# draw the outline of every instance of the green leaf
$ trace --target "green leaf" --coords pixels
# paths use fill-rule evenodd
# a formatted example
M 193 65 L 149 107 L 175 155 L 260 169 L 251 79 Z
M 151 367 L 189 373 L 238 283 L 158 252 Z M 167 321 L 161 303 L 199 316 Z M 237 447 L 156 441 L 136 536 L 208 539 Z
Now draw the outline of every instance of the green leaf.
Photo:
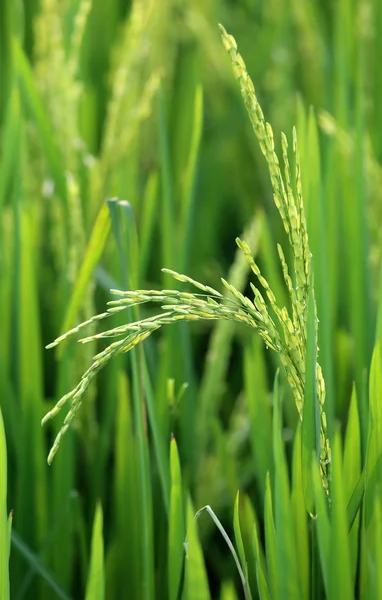
M 299 578 L 301 591 L 301 598 L 309 599 L 310 579 L 310 571 L 316 568 L 309 550 L 308 525 L 307 523 L 305 497 L 303 487 L 301 452 L 301 427 L 299 426 L 296 432 L 294 443 L 292 459 L 292 481 L 291 504 L 293 516 L 294 529 L 296 533 L 296 546 Z M 310 474 L 310 479 L 309 483 L 312 496 L 312 507 L 314 504 L 314 497 L 313 482 Z
M 381 351 L 380 341 L 378 340 L 373 353 L 370 371 L 369 392 L 369 423 L 368 438 L 366 460 L 366 480 L 365 503 L 365 518 L 367 524 L 374 509 L 374 503 L 375 495 L 382 479 L 382 405 L 381 401 L 382 389 L 382 374 Z
M 142 563 L 140 556 L 142 538 L 140 525 L 142 518 L 143 507 L 140 500 L 138 470 L 138 453 L 132 413 L 132 403 L 128 379 L 122 368 L 119 364 L 113 374 L 118 385 L 110 391 L 118 398 L 115 413 L 115 433 L 114 437 L 115 473 L 113 489 L 113 512 L 116 535 L 114 550 L 115 567 L 112 582 L 115 589 L 115 595 L 122 595 L 127 577 L 129 581 L 129 587 L 132 597 L 139 597 L 141 593 L 142 571 Z M 112 559 L 108 552 L 107 558 L 108 568 Z M 111 584 L 108 577 L 108 593 Z
M 242 568 L 245 578 L 245 584 L 246 588 L 245 590 L 246 598 L 252 599 L 248 575 L 248 569 L 245 551 L 243 540 L 240 527 L 239 511 L 239 507 L 240 497 L 238 491 L 235 500 L 234 515 L 234 523 L 233 521 L 236 546 L 237 546 Z
M 177 600 L 181 581 L 185 552 L 184 544 L 185 538 L 185 528 L 183 506 L 181 471 L 177 446 L 175 438 L 173 436 L 170 445 L 171 483 L 169 524 L 168 572 L 169 594 L 170 600 Z
M 356 388 L 353 386 L 348 419 L 345 436 L 344 449 L 343 473 L 345 490 L 344 488 L 345 497 L 348 502 L 347 509 L 348 523 L 349 525 L 349 506 L 352 493 L 360 477 L 361 471 L 361 445 L 359 415 L 357 404 Z M 355 582 L 357 570 L 359 538 L 359 515 L 356 514 L 352 520 L 352 527 L 349 528 L 350 534 L 350 544 L 353 578 L 353 582 Z
M 239 507 L 240 495 L 238 491 L 236 496 L 234 510 L 234 519 L 233 524 L 236 544 L 241 563 L 242 568 L 245 573 L 246 567 L 246 560 L 244 546 L 240 528 L 239 513 Z
M 85 600 L 104 600 L 105 596 L 104 560 L 103 524 L 103 516 L 101 504 L 97 503 L 93 525 L 90 566 L 86 590 Z
M 9 600 L 10 596 L 9 581 L 9 573 L 8 569 L 9 561 L 10 533 L 10 529 L 7 518 L 7 458 L 5 432 L 1 409 L 0 407 L 0 600 Z
M 15 165 L 18 159 L 17 153 L 19 152 L 20 128 L 21 117 L 20 96 L 19 90 L 17 85 L 13 85 L 9 99 L 2 131 L 1 142 L 0 179 L 0 211 L 3 209 L 10 183 L 13 177 L 17 176 L 17 164 Z
M 374 515 L 375 539 L 376 543 L 375 552 L 375 598 L 382 598 L 382 509 L 381 500 L 382 499 L 378 498 L 375 504 Z
M 44 582 L 52 591 L 56 597 L 62 600 L 70 600 L 70 598 L 57 582 L 54 576 L 43 564 L 39 556 L 35 554 L 17 533 L 16 531 L 12 531 L 12 537 L 13 559 L 14 560 L 18 552 L 23 558 L 23 563 L 26 562 L 32 572 L 38 574 Z
M 104 249 L 110 228 L 110 219 L 107 204 L 103 202 L 96 218 L 75 283 L 73 291 L 65 315 L 60 335 L 72 328 L 84 300 L 90 280 Z M 62 356 L 65 347 L 67 342 L 64 340 L 58 349 L 58 356 Z
M 139 467 L 137 471 L 138 479 L 139 500 L 142 510 L 140 517 L 140 531 L 142 539 L 140 547 L 140 562 L 142 566 L 141 595 L 143 600 L 151 600 L 154 594 L 154 555 L 152 493 L 152 484 L 150 476 L 150 466 L 148 442 L 146 432 L 147 424 L 144 397 L 144 379 L 141 374 L 145 368 L 145 358 L 143 346 L 138 349 L 133 349 L 129 352 L 132 374 L 132 396 L 135 428 L 137 439 L 138 461 Z M 111 199 L 106 202 L 110 212 L 113 232 L 117 248 L 120 266 L 122 283 L 126 289 L 138 285 L 138 243 L 134 215 L 131 205 L 125 200 Z M 135 319 L 139 320 L 139 307 L 134 307 L 132 311 Z
M 351 568 L 348 525 L 347 521 L 346 506 L 342 465 L 342 457 L 340 437 L 338 433 L 334 437 L 332 456 L 332 524 L 330 540 L 330 548 L 329 553 L 330 557 L 329 576 L 329 597 L 341 600 L 350 600 L 353 596 L 353 586 Z
M 258 530 L 257 526 L 255 521 L 253 531 L 253 549 L 256 565 L 256 574 L 258 590 L 260 600 L 270 600 L 270 596 L 268 588 L 266 568 L 264 556 L 260 544 Z
M 302 415 L 301 439 L 302 459 L 302 476 L 305 504 L 307 512 L 313 515 L 314 509 L 314 497 L 311 478 L 311 464 L 313 455 L 315 455 L 319 461 L 320 451 L 320 415 L 318 403 L 316 383 L 317 346 L 316 339 L 316 318 L 314 294 L 312 288 L 309 293 L 308 302 L 308 314 L 307 331 L 306 368 L 304 401 Z
M 257 336 L 252 336 L 250 343 L 246 344 L 244 350 L 244 372 L 246 401 L 247 401 L 250 424 L 249 434 L 252 447 L 253 459 L 256 465 L 255 474 L 260 492 L 258 501 L 262 502 L 265 497 L 266 479 L 268 472 L 273 481 L 273 473 L 274 469 L 272 457 L 272 423 L 271 408 L 268 398 L 268 391 L 266 367 L 262 340 Z M 214 354 L 219 355 L 220 351 Z
M 276 597 L 277 581 L 277 569 L 276 562 L 277 564 L 276 549 L 276 537 L 273 513 L 271 483 L 269 474 L 268 473 L 266 478 L 265 497 L 264 518 L 265 536 L 266 559 L 269 577 L 269 585 L 272 599 Z
M 37 88 L 36 81 L 28 60 L 18 40 L 14 37 L 13 44 L 13 55 L 16 72 L 19 78 L 22 99 L 38 130 L 39 136 L 51 173 L 56 185 L 58 193 L 63 201 L 66 202 L 67 194 L 65 177 L 63 168 L 64 162 L 57 146 L 54 141 L 55 137 L 53 134 L 52 128 L 46 116 L 46 112 L 41 98 Z
M 348 527 L 350 532 L 356 518 L 357 514 L 360 509 L 361 503 L 364 496 L 365 490 L 365 470 L 363 469 L 355 487 L 349 501 L 347 508 Z
M 202 551 L 199 540 L 196 525 L 195 514 L 191 499 L 189 497 L 187 505 L 187 538 L 186 543 L 185 583 L 183 595 L 183 600 L 210 600 L 210 594 L 207 574 Z
M 299 585 L 296 550 L 296 542 L 290 496 L 288 472 L 282 435 L 282 421 L 281 402 L 279 388 L 279 377 L 277 373 L 275 380 L 274 389 L 274 417 L 273 428 L 275 471 L 275 512 L 276 534 L 276 549 L 277 579 L 276 598 L 280 600 L 284 598 L 300 600 L 301 596 Z
M 322 481 L 316 459 L 312 457 L 312 465 L 313 483 L 315 495 L 315 504 L 316 508 L 315 523 L 316 528 L 320 561 L 326 597 L 329 597 L 329 576 L 330 562 L 331 526 L 328 514 L 328 500 L 322 485 Z

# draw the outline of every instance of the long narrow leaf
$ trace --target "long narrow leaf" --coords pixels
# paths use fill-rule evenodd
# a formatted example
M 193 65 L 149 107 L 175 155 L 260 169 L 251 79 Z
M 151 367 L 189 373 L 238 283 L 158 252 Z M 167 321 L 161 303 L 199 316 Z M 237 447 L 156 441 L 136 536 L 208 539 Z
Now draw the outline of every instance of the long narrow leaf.
M 9 561 L 9 531 L 7 519 L 7 462 L 6 443 L 3 419 L 2 417 L 1 408 L 0 409 L 0 600 L 9 600 L 10 596 L 9 583 L 9 573 L 8 569 Z
M 90 568 L 87 585 L 85 600 L 104 600 L 105 596 L 104 560 L 103 524 L 103 514 L 101 505 L 98 502 L 96 509 L 93 526 L 91 553 Z

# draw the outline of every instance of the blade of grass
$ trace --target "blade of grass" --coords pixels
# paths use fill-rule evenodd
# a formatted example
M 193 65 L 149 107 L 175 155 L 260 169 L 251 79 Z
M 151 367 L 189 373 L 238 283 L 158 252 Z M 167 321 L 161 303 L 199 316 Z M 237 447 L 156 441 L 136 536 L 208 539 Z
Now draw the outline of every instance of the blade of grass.
M 271 482 L 269 472 L 266 477 L 265 498 L 264 517 L 265 539 L 265 543 L 266 559 L 269 577 L 269 586 L 271 598 L 276 598 L 277 580 L 277 567 L 276 544 L 276 536 L 273 513 L 272 496 Z
M 266 479 L 268 473 L 272 481 L 274 476 L 274 467 L 272 457 L 272 421 L 270 395 L 268 389 L 266 366 L 262 341 L 255 335 L 245 347 L 244 352 L 244 373 L 245 391 L 250 423 L 250 429 L 249 434 L 252 447 L 253 459 L 256 465 L 255 476 L 260 492 L 258 502 L 262 503 L 261 510 L 264 510 L 264 503 L 266 496 Z
M 271 597 L 269 593 L 265 560 L 260 544 L 259 535 L 257 526 L 255 521 L 253 532 L 253 548 L 254 556 L 256 564 L 256 570 L 257 586 L 260 600 L 270 600 Z
M 19 87 L 15 84 L 12 88 L 9 98 L 1 133 L 1 146 L 0 177 L 0 212 L 5 204 L 7 194 L 13 178 L 15 175 L 15 161 L 17 161 L 17 156 L 20 132 L 20 121 L 21 113 Z
M 184 177 L 182 183 L 183 192 L 181 226 L 183 233 L 182 255 L 180 264 L 182 272 L 187 272 L 189 265 L 189 261 L 191 246 L 191 242 L 193 238 L 194 226 L 194 217 L 196 197 L 195 190 L 195 183 L 197 171 L 197 166 L 203 126 L 203 89 L 199 83 L 195 89 L 191 136 L 189 144 L 189 153 L 187 162 L 185 168 Z
M 9 600 L 10 596 L 9 581 L 9 575 L 8 564 L 9 566 L 10 529 L 8 525 L 7 512 L 7 459 L 6 442 L 4 426 L 1 409 L 0 407 L 0 600 Z
M 332 529 L 328 513 L 328 506 L 327 497 L 323 488 L 318 466 L 315 458 L 312 458 L 312 466 L 313 482 L 315 494 L 315 499 L 316 515 L 315 519 L 318 548 L 322 574 L 326 596 L 329 598 L 329 576 L 331 557 L 330 558 L 331 538 L 331 531 Z
M 105 596 L 104 563 L 104 552 L 103 529 L 103 514 L 101 504 L 97 502 L 93 525 L 90 566 L 86 591 L 85 600 L 104 600 Z
M 298 567 L 298 571 L 301 593 L 301 598 L 308 600 L 310 589 L 315 590 L 317 583 L 318 576 L 315 572 L 318 566 L 314 560 L 314 551 L 313 547 L 309 548 L 309 544 L 308 527 L 306 515 L 306 501 L 304 493 L 303 478 L 302 472 L 301 427 L 298 427 L 295 436 L 293 448 L 292 463 L 292 482 L 291 503 L 293 515 L 294 529 L 296 533 L 296 546 Z M 311 498 L 311 506 L 314 507 L 314 491 L 311 477 L 309 482 Z M 314 580 L 310 588 L 310 571 Z M 314 522 L 310 525 L 314 526 Z M 320 597 L 316 594 L 316 598 Z
M 187 505 L 187 539 L 185 543 L 186 549 L 185 578 L 185 584 L 182 598 L 185 600 L 210 600 L 211 597 L 209 587 L 207 574 L 203 554 L 198 536 L 196 524 L 195 513 L 190 496 Z
M 37 88 L 34 76 L 27 58 L 24 53 L 18 41 L 19 40 L 13 39 L 13 53 L 15 68 L 20 81 L 21 96 L 25 105 L 26 111 L 32 116 L 37 128 L 46 159 L 49 165 L 59 195 L 65 203 L 67 199 L 67 194 L 65 176 L 62 168 L 63 162 L 58 146 L 54 142 L 55 137 L 53 134 L 51 126 L 47 118 L 42 101 Z
M 382 513 L 381 498 L 378 498 L 375 504 L 375 538 L 376 542 L 375 555 L 375 598 L 381 597 L 382 593 Z
M 344 491 L 341 444 L 338 432 L 334 437 L 333 452 L 332 483 L 332 524 L 330 542 L 329 591 L 329 596 L 337 599 L 349 600 L 354 597 L 353 592 L 349 538 Z
M 203 511 L 207 512 L 219 530 L 228 546 L 231 553 L 235 562 L 240 578 L 244 593 L 245 599 L 250 600 L 250 591 L 247 586 L 246 576 L 245 575 L 241 565 L 240 560 L 232 543 L 229 537 L 222 524 L 210 506 L 209 505 L 203 507 L 196 513 L 195 518 L 199 518 L 199 517 Z
M 220 600 L 238 600 L 238 598 L 234 585 L 235 584 L 231 581 L 227 581 L 222 584 L 220 596 Z
M 298 122 L 299 142 L 301 154 L 301 170 L 303 174 L 303 188 L 307 217 L 309 244 L 312 251 L 312 262 L 314 274 L 317 306 L 317 317 L 320 323 L 316 342 L 320 349 L 320 364 L 322 368 L 325 381 L 325 410 L 327 418 L 329 440 L 332 431 L 334 420 L 333 367 L 333 315 L 331 281 L 328 275 L 330 268 L 328 254 L 328 233 L 326 207 L 323 197 L 323 178 L 320 155 L 320 148 L 316 118 L 312 108 L 309 112 L 307 120 L 302 100 L 298 102 Z
M 94 270 L 103 252 L 108 236 L 110 228 L 110 219 L 107 205 L 104 201 L 101 206 L 94 224 L 84 256 L 78 273 L 73 291 L 66 311 L 61 330 L 60 335 L 72 327 L 81 307 L 90 281 Z M 66 346 L 65 340 L 57 352 L 59 357 L 61 357 Z
M 152 245 L 153 233 L 158 206 L 158 173 L 155 171 L 149 175 L 145 188 L 143 200 L 143 205 L 141 218 L 140 237 L 140 251 L 139 256 L 140 260 L 139 265 L 139 280 L 143 281 L 147 275 L 148 264 L 150 255 L 153 251 Z
M 170 490 L 170 474 L 169 459 L 165 441 L 167 437 L 167 430 L 161 430 L 158 414 L 158 410 L 152 384 L 149 375 L 145 361 L 142 366 L 143 372 L 143 378 L 145 390 L 148 419 L 149 420 L 155 453 L 161 483 L 163 500 L 167 515 L 169 512 Z
M 361 474 L 361 446 L 359 417 L 357 404 L 356 389 L 354 385 L 350 403 L 348 420 L 346 429 L 344 445 L 344 460 L 343 464 L 344 490 L 345 498 L 349 499 L 347 510 L 349 516 L 349 504 L 351 497 L 353 491 Z M 360 516 L 358 513 L 353 520 L 349 535 L 350 539 L 350 547 L 352 564 L 353 586 L 356 580 L 358 557 L 358 545 Z
M 282 439 L 282 424 L 281 399 L 279 387 L 279 374 L 277 373 L 274 386 L 274 407 L 273 430 L 273 447 L 275 466 L 275 500 L 276 546 L 277 579 L 276 598 L 280 599 L 285 598 L 298 600 L 302 596 L 299 583 L 295 542 L 295 532 L 293 526 L 293 518 L 291 506 L 288 476 L 284 445 Z
M 154 571 L 152 507 L 152 496 L 148 447 L 146 432 L 146 420 L 143 391 L 141 380 L 142 364 L 145 362 L 142 345 L 137 352 L 135 348 L 130 354 L 132 373 L 132 381 L 134 416 L 137 434 L 139 471 L 138 469 L 140 499 L 142 507 L 142 514 L 141 525 L 142 533 L 141 558 L 143 566 L 141 588 L 142 599 L 151 600 L 154 594 Z M 125 201 L 109 201 L 108 205 L 111 217 L 112 227 L 120 260 L 121 276 L 125 289 L 130 289 L 130 285 L 137 287 L 138 283 L 138 253 L 136 232 L 134 218 L 130 205 Z M 134 308 L 134 318 L 139 319 L 138 307 Z
M 374 509 L 374 501 L 379 483 L 382 479 L 382 411 L 380 399 L 382 392 L 382 371 L 381 346 L 379 340 L 375 347 L 373 354 L 370 371 L 369 392 L 369 433 L 367 446 L 366 469 L 365 511 L 366 525 Z
M 129 583 L 129 587 L 132 597 L 139 597 L 141 592 L 142 564 L 140 557 L 140 525 L 143 509 L 140 503 L 137 442 L 134 428 L 128 380 L 120 365 L 114 376 L 117 381 L 117 388 L 114 392 L 118 398 L 114 420 L 116 429 L 114 439 L 115 465 L 115 475 L 113 483 L 113 523 L 116 534 L 114 538 L 114 558 L 112 559 L 110 549 L 107 556 L 108 572 L 112 569 L 110 563 L 113 559 L 113 576 L 108 584 L 108 593 L 118 597 L 123 595 L 127 577 Z
M 29 547 L 15 530 L 12 531 L 12 552 L 14 557 L 17 552 L 27 563 L 41 578 L 44 582 L 52 591 L 56 596 L 62 600 L 70 600 L 70 598 L 57 582 L 54 576 L 42 563 L 37 555 Z
M 247 560 L 244 545 L 240 526 L 239 509 L 239 503 L 240 499 L 239 492 L 237 492 L 234 509 L 234 520 L 233 522 L 235 539 L 238 550 L 239 555 L 242 569 L 245 577 L 245 594 L 246 598 L 252 599 L 249 581 Z
M 36 252 L 33 223 L 30 218 L 30 212 L 18 205 L 20 221 L 20 246 L 15 250 L 19 257 L 16 263 L 18 271 L 15 275 L 14 299 L 15 315 L 18 325 L 15 329 L 16 335 L 16 346 L 17 392 L 20 404 L 19 433 L 23 442 L 17 446 L 19 470 L 16 474 L 18 490 L 16 501 L 17 526 L 23 533 L 23 539 L 31 548 L 36 549 L 39 540 L 45 539 L 48 525 L 47 486 L 47 465 L 40 461 L 45 452 L 44 438 L 42 428 L 31 427 L 31 423 L 36 423 L 44 413 L 43 398 L 43 378 L 41 354 L 41 330 L 38 300 L 38 283 L 36 267 Z M 18 559 L 15 563 L 17 585 L 21 586 L 26 575 L 24 566 Z M 35 586 L 32 593 L 39 593 Z M 32 512 L 34 519 L 29 518 Z
M 184 524 L 182 487 L 181 472 L 178 452 L 175 438 L 173 437 L 170 443 L 171 484 L 169 523 L 168 571 L 169 597 L 170 600 L 177 600 L 180 587 L 183 568 L 184 556 L 185 524 Z
M 316 455 L 318 461 L 320 457 L 320 417 L 317 394 L 316 374 L 317 354 L 317 340 L 316 342 L 317 331 L 315 305 L 314 294 L 311 289 L 308 299 L 307 345 L 306 354 L 304 401 L 302 414 L 301 437 L 301 448 L 302 476 L 305 504 L 306 509 L 308 513 L 313 514 L 314 510 L 314 497 L 311 478 L 311 467 L 312 455 Z
M 357 514 L 360 509 L 361 503 L 364 496 L 365 490 L 365 469 L 363 469 L 351 496 L 347 507 L 348 523 L 349 531 L 351 529 L 357 516 Z

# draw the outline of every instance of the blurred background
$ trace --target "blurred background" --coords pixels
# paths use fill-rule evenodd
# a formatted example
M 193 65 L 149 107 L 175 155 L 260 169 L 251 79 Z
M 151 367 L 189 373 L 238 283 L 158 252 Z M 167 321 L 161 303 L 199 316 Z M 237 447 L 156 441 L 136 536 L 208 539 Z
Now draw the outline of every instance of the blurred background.
M 246 239 L 282 305 L 287 303 L 275 242 L 285 243 L 284 233 L 272 197 L 268 174 L 219 35 L 218 22 L 236 37 L 267 120 L 272 123 L 278 150 L 281 130 L 292 140 L 292 125 L 297 125 L 320 324 L 320 358 L 326 382 L 329 430 L 345 419 L 353 379 L 359 388 L 361 423 L 365 423 L 364 382 L 373 344 L 378 292 L 382 205 L 382 79 L 380 70 L 382 5 L 378 0 L 107 0 L 2 0 L 0 6 L 0 279 L 0 399 L 8 445 L 8 506 L 14 509 L 10 588 L 14 599 L 83 598 L 88 571 L 91 533 L 97 500 L 102 504 L 107 598 L 167 598 L 169 554 L 170 437 L 173 432 L 179 448 L 184 498 L 190 495 L 195 510 L 209 503 L 230 532 L 236 491 L 244 490 L 261 513 L 267 472 L 272 473 L 271 392 L 278 360 L 252 333 L 228 323 L 173 326 L 149 339 L 134 355 L 113 360 L 89 388 L 74 426 L 67 433 L 51 468 L 45 463 L 49 448 L 65 417 L 61 413 L 48 427 L 40 428 L 41 417 L 76 383 L 102 345 L 69 343 L 48 352 L 44 347 L 64 331 L 104 310 L 112 288 L 158 289 L 181 286 L 159 270 L 167 266 L 221 290 L 221 276 L 245 292 L 249 275 L 243 258 L 236 252 L 235 236 Z M 233 560 L 214 524 L 201 517 L 199 531 L 212 598 L 236 599 L 237 576 Z M 285 385 L 285 440 L 287 451 L 298 419 L 292 399 Z M 116 205 L 121 237 L 111 228 L 106 199 L 125 199 L 129 204 Z

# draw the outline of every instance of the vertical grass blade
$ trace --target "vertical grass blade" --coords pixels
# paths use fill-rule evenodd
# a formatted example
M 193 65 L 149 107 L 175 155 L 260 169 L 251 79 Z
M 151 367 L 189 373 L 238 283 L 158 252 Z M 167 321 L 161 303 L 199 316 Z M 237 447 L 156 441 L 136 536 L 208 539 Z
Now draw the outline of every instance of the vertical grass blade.
M 185 583 L 182 600 L 210 600 L 211 597 L 208 583 L 208 579 L 202 551 L 197 531 L 195 516 L 195 512 L 190 497 L 187 504 L 187 527 L 186 558 Z
M 54 576 L 44 565 L 37 554 L 30 549 L 30 548 L 14 530 L 12 536 L 12 543 L 13 561 L 18 554 L 23 558 L 23 566 L 25 569 L 25 562 L 33 575 L 38 575 L 40 579 L 40 583 L 44 582 L 44 586 L 40 586 L 42 591 L 40 595 L 46 594 L 48 599 L 50 598 L 52 593 L 61 600 L 70 600 L 70 598 L 57 582 Z M 27 585 L 19 586 L 17 597 L 23 598 L 25 595 L 29 585 L 29 581 L 27 581 Z M 29 595 L 33 595 L 34 590 L 28 590 Z
M 302 415 L 301 438 L 302 462 L 302 477 L 306 510 L 312 515 L 314 511 L 314 496 L 311 478 L 311 463 L 313 454 L 320 460 L 320 413 L 318 404 L 316 380 L 317 348 L 316 332 L 317 331 L 314 293 L 311 289 L 308 299 L 307 345 L 306 354 L 304 401 Z
M 250 432 L 249 432 L 252 448 L 253 459 L 256 465 L 255 476 L 260 490 L 259 499 L 263 504 L 262 510 L 264 506 L 264 500 L 266 496 L 266 481 L 268 473 L 273 481 L 274 467 L 272 457 L 272 424 L 271 407 L 269 401 L 269 397 L 268 386 L 266 378 L 266 366 L 262 341 L 254 335 L 252 339 L 246 346 L 244 350 L 244 371 L 245 391 L 248 409 L 250 424 Z
M 12 87 L 8 102 L 3 125 L 2 124 L 1 139 L 0 184 L 0 212 L 5 204 L 6 196 L 11 182 L 14 177 L 17 170 L 18 150 L 20 131 L 20 95 L 18 85 L 14 84 Z
M 267 574 L 264 556 L 260 545 L 259 534 L 258 529 L 256 523 L 254 523 L 253 534 L 253 551 L 256 565 L 256 569 L 257 587 L 260 600 L 270 600 L 270 596 L 267 579 Z
M 142 367 L 144 360 L 143 348 L 141 346 L 138 350 L 133 349 L 130 353 L 132 376 L 132 392 L 135 424 L 137 435 L 139 469 L 138 472 L 140 503 L 142 507 L 141 520 L 140 524 L 142 539 L 140 560 L 142 561 L 142 577 L 141 588 L 142 600 L 151 600 L 154 594 L 154 571 L 152 495 L 148 442 L 146 432 L 146 416 L 144 404 L 144 398 L 142 376 Z M 110 212 L 113 232 L 115 239 L 119 257 L 122 283 L 127 290 L 138 285 L 138 270 L 139 266 L 137 240 L 134 217 L 130 204 L 125 201 L 109 200 L 108 205 Z M 137 307 L 134 311 L 134 318 L 139 319 L 139 313 Z
M 301 598 L 308 600 L 310 587 L 310 570 L 312 574 L 317 570 L 317 565 L 314 560 L 314 549 L 309 547 L 308 527 L 306 513 L 306 498 L 304 491 L 302 472 L 301 428 L 299 427 L 295 435 L 292 459 L 292 482 L 291 501 L 294 523 L 294 527 L 296 534 L 296 547 L 298 566 L 298 571 L 301 593 Z M 314 491 L 312 478 L 310 478 L 309 485 L 312 498 L 312 508 L 314 505 Z M 314 528 L 314 522 L 310 524 Z M 312 460 L 313 453 L 310 455 Z
M 266 478 L 265 504 L 264 511 L 265 546 L 267 567 L 269 580 L 269 586 L 271 598 L 276 598 L 277 580 L 277 568 L 276 545 L 276 537 L 273 512 L 271 483 L 269 473 Z
M 169 526 L 168 574 L 169 590 L 169 600 L 177 600 L 181 581 L 185 551 L 184 545 L 185 535 L 185 529 L 183 509 L 183 501 L 181 472 L 177 445 L 174 437 L 172 437 L 170 445 L 171 483 Z
M 375 504 L 375 511 L 374 515 L 375 527 L 375 538 L 376 542 L 375 553 L 375 598 L 379 598 L 382 597 L 382 511 L 381 500 L 382 499 L 378 498 Z
M 76 280 L 72 295 L 67 307 L 60 335 L 72 327 L 81 307 L 93 272 L 103 252 L 110 228 L 110 219 L 107 204 L 103 202 L 99 211 L 92 230 Z M 62 346 L 58 349 L 61 357 L 65 346 L 65 341 Z
M 64 163 L 59 149 L 55 141 L 51 126 L 47 118 L 42 100 L 38 91 L 36 84 L 29 62 L 17 39 L 13 39 L 13 53 L 15 68 L 20 81 L 21 94 L 26 111 L 32 118 L 38 130 L 42 147 L 58 192 L 62 200 L 66 202 L 67 196 L 67 192 L 64 171 L 62 167 Z
M 1 409 L 0 407 L 0 600 L 9 600 L 10 596 L 9 581 L 9 567 L 10 529 L 8 525 L 7 512 L 7 458 L 5 432 Z
M 235 584 L 231 581 L 226 581 L 228 582 L 223 582 L 222 588 L 221 589 L 220 600 L 238 600 L 238 598 L 234 585 Z
M 86 592 L 85 600 L 104 600 L 105 596 L 104 558 L 103 524 L 103 514 L 101 504 L 97 502 L 93 525 L 90 566 Z
M 377 341 L 373 354 L 370 371 L 369 392 L 369 432 L 367 448 L 366 465 L 365 517 L 367 523 L 374 509 L 374 503 L 375 497 L 382 479 L 382 406 L 381 402 L 382 386 L 382 373 L 381 342 Z
M 189 264 L 189 259 L 194 228 L 194 215 L 196 194 L 195 193 L 195 183 L 199 150 L 201 140 L 203 123 L 203 90 L 201 84 L 198 84 L 195 89 L 191 137 L 189 145 L 189 153 L 187 163 L 185 166 L 182 184 L 183 189 L 182 212 L 182 218 L 181 220 L 183 235 L 181 266 L 182 272 L 186 272 Z
M 147 275 L 148 262 L 153 251 L 152 246 L 153 233 L 155 224 L 155 220 L 158 210 L 158 173 L 155 171 L 148 176 L 142 201 L 141 216 L 142 224 L 140 230 L 140 242 L 139 265 L 139 280 L 142 281 Z
M 246 598 L 252 600 L 248 574 L 248 568 L 245 550 L 242 535 L 240 526 L 239 511 L 239 491 L 236 496 L 234 511 L 234 522 L 233 520 L 235 539 L 236 543 L 243 573 L 245 578 L 245 584 L 244 593 Z
M 351 568 L 351 561 L 346 506 L 346 500 L 344 494 L 344 487 L 341 444 L 338 432 L 334 437 L 333 454 L 332 479 L 332 523 L 330 541 L 329 593 L 329 597 L 341 600 L 351 600 L 353 597 L 353 590 Z
M 361 475 L 361 450 L 360 427 L 356 393 L 356 389 L 354 385 L 353 387 L 345 436 L 344 447 L 343 471 L 344 483 L 344 491 L 345 497 L 348 503 L 348 508 L 352 494 Z M 353 518 L 350 534 L 350 544 L 353 584 L 355 583 L 357 571 L 359 530 L 360 515 L 358 514 Z M 348 517 L 349 515 L 349 507 L 348 510 Z
M 131 402 L 127 377 L 119 366 L 114 376 L 117 381 L 117 385 L 114 393 L 118 396 L 115 419 L 115 435 L 114 439 L 115 449 L 115 475 L 113 484 L 113 522 L 116 533 L 113 544 L 107 555 L 107 572 L 114 574 L 107 578 L 107 591 L 110 596 L 119 597 L 123 595 L 127 578 L 132 597 L 139 597 L 141 591 L 142 569 L 142 562 L 140 558 L 140 543 L 141 539 L 140 526 L 142 511 L 140 496 L 138 474 L 138 461 L 137 442 L 134 430 Z
M 298 574 L 295 537 L 291 505 L 287 466 L 284 445 L 282 439 L 282 421 L 281 402 L 279 386 L 279 375 L 277 374 L 275 379 L 274 390 L 274 408 L 273 437 L 275 468 L 275 509 L 276 543 L 277 584 L 275 597 L 279 600 L 285 598 L 299 600 L 301 596 Z
M 332 267 L 329 260 L 328 241 L 329 228 L 323 189 L 323 175 L 320 156 L 321 151 L 316 118 L 312 108 L 309 112 L 307 119 L 305 115 L 305 108 L 300 101 L 298 107 L 298 128 L 299 134 L 301 157 L 301 171 L 303 175 L 303 187 L 308 226 L 309 244 L 313 255 L 311 260 L 314 274 L 315 292 L 315 298 L 317 302 L 317 317 L 320 321 L 316 343 L 320 349 L 320 364 L 323 370 L 326 391 L 325 412 L 327 417 L 329 439 L 332 432 L 334 414 L 333 367 L 333 297 L 331 279 L 328 275 L 331 271 Z
M 329 572 L 331 560 L 330 554 L 331 536 L 331 524 L 329 518 L 327 497 L 323 488 L 318 466 L 315 458 L 312 458 L 312 473 L 315 496 L 315 504 L 316 510 L 315 521 L 315 525 L 317 537 L 318 550 L 325 593 L 329 598 Z

